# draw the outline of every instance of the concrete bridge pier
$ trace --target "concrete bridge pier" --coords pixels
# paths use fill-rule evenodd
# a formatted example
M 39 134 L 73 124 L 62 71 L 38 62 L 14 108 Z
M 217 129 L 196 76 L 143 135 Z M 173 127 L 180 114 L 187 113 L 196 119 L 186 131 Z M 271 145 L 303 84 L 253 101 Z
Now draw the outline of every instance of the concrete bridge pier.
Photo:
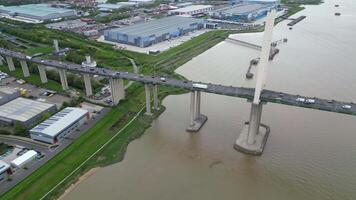
M 159 88 L 158 90 L 158 85 L 154 85 L 153 88 L 153 98 L 154 104 L 153 102 L 154 108 L 154 110 L 158 111 L 160 109 L 159 107 L 158 92 Z
M 234 145 L 235 149 L 244 153 L 255 155 L 261 155 L 263 152 L 270 131 L 269 127 L 265 125 L 260 123 L 262 114 L 263 103 L 256 104 L 252 103 L 251 108 L 250 118 L 249 122 L 246 122 L 239 136 Z
M 149 84 L 145 84 L 145 92 L 146 108 L 146 113 L 144 114 L 148 115 L 152 115 L 151 106 L 151 89 Z
M 207 120 L 207 116 L 201 114 L 201 92 L 199 91 L 192 91 L 190 96 L 190 120 L 188 128 L 186 130 L 189 132 L 195 132 L 199 131 L 202 126 L 204 125 Z
M 9 71 L 15 71 L 15 66 L 13 60 L 13 58 L 8 56 L 6 56 L 6 61 L 8 65 Z
M 45 66 L 41 65 L 38 65 L 38 69 L 40 76 L 41 82 L 43 83 L 47 83 L 48 81 L 46 74 Z
M 90 96 L 93 95 L 92 87 L 90 78 L 89 74 L 83 74 L 83 76 L 86 92 L 86 96 Z
M 110 78 L 109 82 L 110 82 L 111 93 L 112 99 L 114 105 L 117 105 L 120 101 L 121 100 L 125 98 L 125 94 L 124 85 L 123 79 L 120 79 Z
M 66 75 L 66 70 L 64 69 L 58 69 L 59 75 L 60 75 L 60 79 L 63 91 L 64 90 L 68 90 L 69 88 Z
M 25 60 L 21 60 L 20 62 L 23 73 L 24 78 L 25 77 L 29 77 L 30 75 L 27 63 Z
M 3 58 L 4 57 L 0 56 L 0 65 L 1 65 L 5 64 L 3 62 Z

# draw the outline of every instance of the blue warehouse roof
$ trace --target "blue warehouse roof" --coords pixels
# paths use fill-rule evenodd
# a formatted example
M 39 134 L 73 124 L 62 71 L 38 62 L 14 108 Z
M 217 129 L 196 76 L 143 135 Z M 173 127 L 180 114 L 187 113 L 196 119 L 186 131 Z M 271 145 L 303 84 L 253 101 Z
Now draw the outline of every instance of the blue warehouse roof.
M 171 17 L 160 18 L 162 19 L 153 20 L 143 23 L 141 23 L 125 27 L 108 30 L 110 32 L 121 32 L 119 33 L 124 34 L 142 37 L 148 37 L 152 35 L 160 35 L 176 31 L 180 28 L 186 27 L 190 25 L 191 24 L 198 23 L 202 23 L 205 21 L 202 19 L 197 19 L 188 17 L 176 16 L 169 16 Z
M 12 6 L 0 6 L 0 10 L 2 10 L 8 12 L 12 14 L 19 13 L 29 15 L 37 16 L 41 17 L 53 14 L 60 14 L 73 11 L 72 9 L 58 8 L 51 7 L 50 5 L 46 4 L 26 4 L 28 5 Z

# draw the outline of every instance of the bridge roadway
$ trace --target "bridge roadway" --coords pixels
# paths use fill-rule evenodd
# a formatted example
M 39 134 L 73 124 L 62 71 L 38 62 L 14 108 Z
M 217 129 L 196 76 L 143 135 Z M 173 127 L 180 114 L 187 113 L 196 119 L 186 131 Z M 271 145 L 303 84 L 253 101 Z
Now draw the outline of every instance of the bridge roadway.
M 248 99 L 249 101 L 253 99 L 254 95 L 254 88 L 249 88 L 229 86 L 225 86 L 218 84 L 196 82 L 188 80 L 181 80 L 166 78 L 163 80 L 158 76 L 153 76 L 141 75 L 136 73 L 116 71 L 104 68 L 85 68 L 77 64 L 53 60 L 49 60 L 38 58 L 31 58 L 21 53 L 1 48 L 0 49 L 0 55 L 7 56 L 30 62 L 36 63 L 40 65 L 53 67 L 59 69 L 64 69 L 71 72 L 81 74 L 89 74 L 102 76 L 110 78 L 121 79 L 140 82 L 146 84 L 159 85 L 183 88 L 190 91 L 199 91 L 203 92 L 223 95 Z M 356 115 L 356 104 L 331 100 L 302 96 L 267 90 L 263 90 L 261 97 L 261 102 L 269 102 L 293 106 L 339 113 L 351 115 Z M 308 104 L 296 101 L 297 98 L 314 99 L 316 103 Z M 199 88 L 193 87 L 194 82 L 207 85 L 207 88 Z M 348 105 L 352 107 L 348 109 L 343 108 L 344 105 Z

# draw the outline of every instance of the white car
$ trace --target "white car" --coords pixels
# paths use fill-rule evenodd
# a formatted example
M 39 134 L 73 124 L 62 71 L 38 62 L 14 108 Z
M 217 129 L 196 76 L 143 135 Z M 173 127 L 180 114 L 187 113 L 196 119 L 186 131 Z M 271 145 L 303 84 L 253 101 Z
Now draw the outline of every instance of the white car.
M 304 104 L 305 100 L 305 99 L 300 97 L 295 100 L 298 102 L 303 102 Z
M 314 104 L 315 103 L 315 99 L 308 99 L 304 102 L 307 104 Z
M 345 109 L 351 109 L 353 107 L 350 105 L 343 105 L 342 108 Z
M 166 81 L 166 78 L 162 77 L 159 79 L 164 82 Z

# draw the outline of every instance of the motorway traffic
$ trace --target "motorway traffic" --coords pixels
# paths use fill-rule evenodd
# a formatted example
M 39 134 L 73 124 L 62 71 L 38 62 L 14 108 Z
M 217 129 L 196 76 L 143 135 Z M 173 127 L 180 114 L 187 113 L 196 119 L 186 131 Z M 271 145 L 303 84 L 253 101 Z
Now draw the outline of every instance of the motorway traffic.
M 87 68 L 75 63 L 64 62 L 53 60 L 48 60 L 37 57 L 33 58 L 18 52 L 0 48 L 0 55 L 11 57 L 39 64 L 40 65 L 52 67 L 59 69 L 64 69 L 71 72 L 79 74 L 88 74 L 97 75 L 110 78 L 121 79 L 140 82 L 144 84 L 160 85 L 183 88 L 190 91 L 199 91 L 235 97 L 246 98 L 244 99 L 252 100 L 254 95 L 254 88 L 249 88 L 229 86 L 225 86 L 218 84 L 196 82 L 189 80 L 180 80 L 157 76 L 151 76 L 128 72 L 124 72 L 116 71 L 104 68 L 94 67 Z M 270 102 L 294 106 L 327 111 L 352 115 L 356 115 L 356 104 L 331 100 L 322 99 L 314 97 L 313 98 L 268 90 L 264 90 L 261 95 L 261 101 L 266 102 Z

